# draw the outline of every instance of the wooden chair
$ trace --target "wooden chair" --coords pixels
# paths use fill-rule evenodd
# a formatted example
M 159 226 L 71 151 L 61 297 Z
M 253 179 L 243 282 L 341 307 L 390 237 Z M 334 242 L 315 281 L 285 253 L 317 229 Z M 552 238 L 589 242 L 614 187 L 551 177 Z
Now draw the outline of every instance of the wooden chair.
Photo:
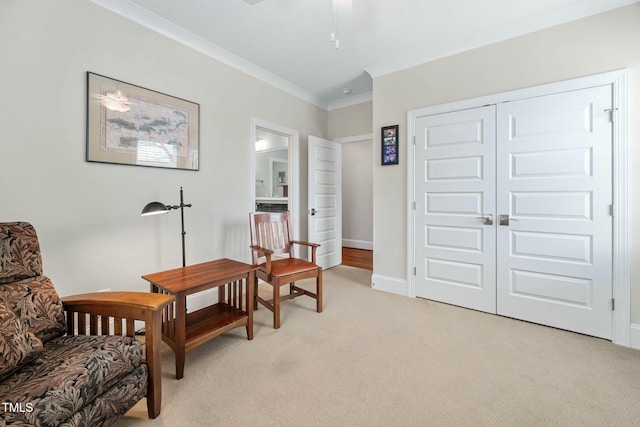
M 274 328 L 278 329 L 280 325 L 280 301 L 291 299 L 302 295 L 306 295 L 316 299 L 316 309 L 318 313 L 322 312 L 322 268 L 316 264 L 316 250 L 319 244 L 293 240 L 292 236 L 291 217 L 289 212 L 274 212 L 272 213 L 250 213 L 251 244 L 253 264 L 257 265 L 260 258 L 265 257 L 265 262 L 259 264 L 259 268 L 256 272 L 257 277 L 273 286 L 273 299 L 266 300 L 258 296 L 258 286 L 255 286 L 254 309 L 257 309 L 257 303 L 259 302 L 273 312 Z M 306 246 L 311 248 L 311 261 L 295 258 L 293 248 L 294 244 Z M 316 278 L 316 294 L 295 285 L 296 281 L 309 278 Z M 288 295 L 280 296 L 280 286 L 290 284 L 290 291 Z M 284 254 L 289 256 L 273 260 L 272 255 L 278 255 Z

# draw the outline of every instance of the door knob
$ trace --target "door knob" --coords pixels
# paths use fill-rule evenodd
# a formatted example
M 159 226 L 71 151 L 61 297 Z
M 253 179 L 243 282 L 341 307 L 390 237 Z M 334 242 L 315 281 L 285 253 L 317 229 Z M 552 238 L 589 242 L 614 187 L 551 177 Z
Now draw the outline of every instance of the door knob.
M 316 212 L 317 212 L 315 208 L 312 208 L 309 212 L 309 213 L 311 216 L 315 216 Z
M 489 215 L 485 215 L 477 217 L 475 218 L 480 219 L 481 219 L 483 223 L 483 225 L 493 225 L 493 217 L 490 213 Z
M 508 226 L 511 220 L 512 221 L 517 221 L 516 219 L 510 218 L 509 219 L 509 215 L 499 215 L 498 218 L 500 227 L 501 226 Z

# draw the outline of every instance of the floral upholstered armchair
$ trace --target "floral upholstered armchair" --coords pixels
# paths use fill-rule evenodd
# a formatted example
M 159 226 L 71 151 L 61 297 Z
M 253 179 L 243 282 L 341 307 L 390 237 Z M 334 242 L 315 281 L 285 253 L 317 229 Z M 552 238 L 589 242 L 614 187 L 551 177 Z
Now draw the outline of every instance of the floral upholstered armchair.
M 109 292 L 88 294 L 59 298 L 50 280 L 42 274 L 42 265 L 39 245 L 35 230 L 31 224 L 24 222 L 0 223 L 0 403 L 0 425 L 41 426 L 103 426 L 111 424 L 146 395 L 149 418 L 156 418 L 161 408 L 160 332 L 162 309 L 173 300 L 172 296 L 139 292 Z M 146 334 L 144 345 L 134 337 L 134 320 L 145 321 Z

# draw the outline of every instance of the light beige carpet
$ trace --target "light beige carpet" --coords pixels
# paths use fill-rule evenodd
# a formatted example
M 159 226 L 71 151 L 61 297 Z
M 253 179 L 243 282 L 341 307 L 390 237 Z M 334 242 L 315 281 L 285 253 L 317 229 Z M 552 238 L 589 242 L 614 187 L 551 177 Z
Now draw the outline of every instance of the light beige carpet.
M 221 427 L 304 426 L 396 426 L 400 427 L 438 425 L 465 426 L 527 426 L 640 425 L 640 351 L 619 347 L 607 341 L 546 327 L 420 299 L 413 299 L 372 290 L 369 286 L 371 271 L 341 266 L 324 272 L 325 305 L 323 314 L 316 314 L 313 299 L 302 297 L 282 303 L 282 329 L 273 330 L 271 313 L 262 306 L 255 314 L 255 339 L 247 341 L 244 328 L 239 328 L 207 343 L 187 355 L 184 379 L 176 381 L 173 353 L 163 344 L 163 402 L 161 416 L 155 420 L 147 420 L 145 400 L 141 402 L 115 425 L 122 426 L 216 426 Z

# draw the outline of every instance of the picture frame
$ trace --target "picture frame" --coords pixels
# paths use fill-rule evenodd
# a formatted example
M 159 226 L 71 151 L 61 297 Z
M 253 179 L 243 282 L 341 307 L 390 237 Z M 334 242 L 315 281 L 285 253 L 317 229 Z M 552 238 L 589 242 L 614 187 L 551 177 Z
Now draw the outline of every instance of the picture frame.
M 389 126 L 381 127 L 381 165 L 395 165 L 399 164 L 399 141 L 398 137 L 399 131 L 399 125 L 393 125 Z
M 199 104 L 91 72 L 87 72 L 87 113 L 86 162 L 95 162 L 199 171 Z

